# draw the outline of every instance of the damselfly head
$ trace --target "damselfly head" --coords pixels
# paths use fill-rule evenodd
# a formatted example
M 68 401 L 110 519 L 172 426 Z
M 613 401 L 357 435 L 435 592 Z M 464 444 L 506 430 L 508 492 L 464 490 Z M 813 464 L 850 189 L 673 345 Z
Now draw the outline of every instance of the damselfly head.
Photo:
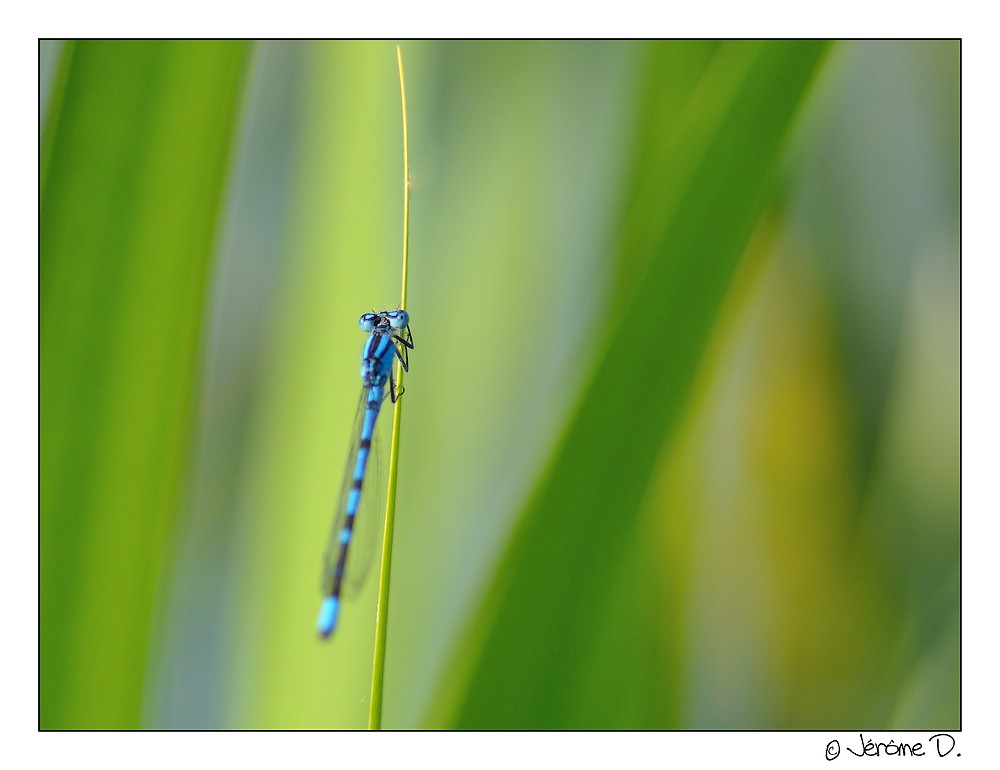
M 391 329 L 403 329 L 409 325 L 409 316 L 406 310 L 391 310 L 366 313 L 359 318 L 359 326 L 365 333 L 380 332 L 387 332 Z

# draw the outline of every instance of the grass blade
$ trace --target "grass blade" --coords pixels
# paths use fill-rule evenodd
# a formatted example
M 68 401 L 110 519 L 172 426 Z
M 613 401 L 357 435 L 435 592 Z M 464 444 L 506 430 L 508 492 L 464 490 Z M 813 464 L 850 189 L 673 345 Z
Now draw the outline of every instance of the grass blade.
M 369 718 L 369 729 L 376 730 L 381 729 L 382 705 L 392 551 L 402 399 L 398 399 L 394 405 L 388 485 L 377 611 L 375 645 Z M 403 162 L 403 212 L 402 283 L 400 308 L 405 309 L 406 303 L 408 268 L 409 218 L 409 163 L 407 117 L 404 72 L 401 50 L 397 44 L 396 49 L 401 99 Z M 401 367 L 397 367 L 398 386 L 402 388 L 403 372 Z

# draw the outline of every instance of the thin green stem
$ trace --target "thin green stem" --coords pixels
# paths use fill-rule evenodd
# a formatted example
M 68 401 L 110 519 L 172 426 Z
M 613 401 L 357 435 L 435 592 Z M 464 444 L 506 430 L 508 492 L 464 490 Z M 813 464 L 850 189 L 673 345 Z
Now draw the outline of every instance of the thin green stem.
M 382 704 L 390 579 L 400 431 L 402 398 L 395 402 L 394 411 L 384 532 L 381 561 L 374 656 L 369 715 L 369 730 L 381 729 Z M 408 135 L 404 72 L 401 51 L 397 44 L 396 48 L 401 98 L 403 151 L 403 210 L 402 285 L 401 309 L 405 309 L 406 301 L 408 266 L 409 194 Z M 397 366 L 397 383 L 402 390 L 403 370 Z

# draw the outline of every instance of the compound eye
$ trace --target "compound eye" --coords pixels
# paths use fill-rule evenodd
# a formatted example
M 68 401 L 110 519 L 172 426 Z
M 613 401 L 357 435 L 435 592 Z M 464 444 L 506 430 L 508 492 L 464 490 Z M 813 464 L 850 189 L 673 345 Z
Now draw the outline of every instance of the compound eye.
M 359 325 L 362 330 L 367 333 L 371 333 L 374 329 L 376 324 L 377 318 L 376 314 L 372 313 L 364 313 L 359 319 Z
M 407 327 L 409 324 L 409 316 L 407 311 L 402 310 L 386 312 L 386 317 L 388 318 L 390 325 L 394 328 L 399 329 Z

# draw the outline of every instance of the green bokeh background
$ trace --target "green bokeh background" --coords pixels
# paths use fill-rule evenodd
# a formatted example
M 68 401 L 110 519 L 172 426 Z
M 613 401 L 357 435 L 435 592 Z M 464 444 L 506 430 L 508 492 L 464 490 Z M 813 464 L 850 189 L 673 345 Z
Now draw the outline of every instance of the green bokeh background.
M 383 723 L 388 728 L 958 729 L 960 724 L 959 283 L 959 44 L 955 42 L 422 42 L 404 42 L 411 145 L 410 309 L 415 343 L 404 401 Z M 398 83 L 393 42 L 103 42 L 41 43 L 40 356 L 40 722 L 41 728 L 363 728 L 367 721 L 376 580 L 370 579 L 329 644 L 315 639 L 319 571 L 357 400 L 358 314 L 398 304 L 402 190 Z

